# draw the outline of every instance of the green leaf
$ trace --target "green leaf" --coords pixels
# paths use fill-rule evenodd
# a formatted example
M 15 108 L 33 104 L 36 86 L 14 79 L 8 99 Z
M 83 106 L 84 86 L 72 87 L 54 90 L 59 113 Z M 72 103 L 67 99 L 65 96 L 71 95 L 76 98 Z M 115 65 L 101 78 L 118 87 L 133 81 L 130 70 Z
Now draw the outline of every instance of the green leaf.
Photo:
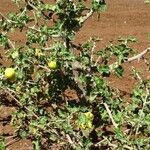
M 0 136 L 0 150 L 5 150 L 6 148 L 5 147 L 4 138 Z
M 115 68 L 115 72 L 118 77 L 122 77 L 123 75 L 124 70 L 122 66 L 117 66 L 119 67 Z
M 35 150 L 41 150 L 40 145 L 38 140 L 31 142 L 34 144 Z
M 28 135 L 27 131 L 23 130 L 22 129 L 19 133 L 20 136 L 22 136 L 20 137 L 24 139 L 27 138 Z
M 110 75 L 110 69 L 108 65 L 103 65 L 105 66 L 100 66 L 98 69 L 99 72 L 103 74 L 102 75 L 106 76 L 104 75 Z
M 105 1 L 106 0 L 93 0 L 92 3 L 93 9 L 97 11 L 102 12 L 106 10 L 107 8 Z
M 19 55 L 18 51 L 14 51 L 11 55 L 12 58 L 14 59 L 18 57 Z

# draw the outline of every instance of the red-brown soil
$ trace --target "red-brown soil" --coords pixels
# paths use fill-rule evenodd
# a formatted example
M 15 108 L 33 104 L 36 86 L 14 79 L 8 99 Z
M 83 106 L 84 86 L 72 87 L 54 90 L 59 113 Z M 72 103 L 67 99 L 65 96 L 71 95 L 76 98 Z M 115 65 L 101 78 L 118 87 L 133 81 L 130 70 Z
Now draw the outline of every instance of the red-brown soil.
M 117 40 L 119 36 L 126 36 L 130 35 L 134 36 L 138 39 L 137 43 L 132 45 L 139 53 L 150 46 L 150 40 L 148 40 L 148 33 L 150 33 L 150 5 L 144 4 L 144 0 L 110 0 L 112 1 L 107 0 L 108 10 L 100 15 L 100 21 L 97 21 L 96 15 L 92 16 L 85 24 L 81 31 L 77 34 L 76 39 L 76 43 L 82 43 L 90 37 L 95 36 L 102 38 L 102 42 L 98 43 L 98 48 L 106 46 L 109 42 L 109 41 L 113 41 Z M 150 78 L 150 74 L 147 70 L 147 66 L 142 61 L 135 61 L 129 64 L 124 64 L 125 73 L 124 77 L 120 79 L 112 75 L 108 79 L 109 83 L 114 87 L 119 89 L 129 94 L 133 88 L 136 84 L 131 75 L 131 67 L 133 66 L 137 69 L 142 72 L 142 77 L 146 79 Z M 10 126 L 6 123 L 6 124 L 2 121 L 10 115 L 15 109 L 11 107 L 0 106 L 0 135 L 13 135 L 14 128 Z M 33 148 L 31 142 L 28 140 L 15 141 L 7 147 L 7 150 L 32 150 Z M 11 11 L 16 11 L 16 9 L 10 0 L 0 0 L 0 12 L 6 14 Z M 10 38 L 20 43 L 24 43 L 25 41 L 24 33 L 17 32 L 15 35 L 12 33 L 10 34 Z M 0 48 L 0 52 L 3 57 L 0 61 L 4 67 L 10 64 L 10 63 L 6 58 L 3 50 Z M 149 57 L 148 53 L 146 56 Z M 72 97 L 72 95 L 69 96 Z M 11 141 L 11 139 L 8 140 Z

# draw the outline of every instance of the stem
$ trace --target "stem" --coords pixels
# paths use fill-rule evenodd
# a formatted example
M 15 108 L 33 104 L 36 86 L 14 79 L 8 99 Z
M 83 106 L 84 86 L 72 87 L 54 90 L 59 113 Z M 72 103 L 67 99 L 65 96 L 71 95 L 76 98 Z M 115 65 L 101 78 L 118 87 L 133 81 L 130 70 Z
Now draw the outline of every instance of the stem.
M 49 72 L 51 71 L 49 68 L 41 65 L 38 65 L 38 67 L 44 69 Z
M 19 100 L 12 95 L 11 92 L 15 93 L 16 92 L 10 89 L 8 87 L 6 91 L 5 89 L 5 91 L 11 98 L 17 102 L 17 104 L 21 106 L 22 107 L 21 101 L 20 103 Z M 38 120 L 39 117 L 33 112 L 32 112 L 34 117 L 36 117 Z M 25 106 L 23 106 L 26 110 L 30 112 L 30 110 Z
M 116 144 L 109 143 L 111 142 L 105 137 L 104 138 L 107 142 L 109 146 L 115 148 L 113 149 L 117 149 L 118 145 Z M 127 145 L 123 145 L 123 148 L 130 150 L 133 150 L 133 148 Z
M 9 38 L 8 41 L 8 42 L 14 50 L 16 49 L 14 44 L 13 43 Z
M 139 131 L 140 124 L 143 118 L 143 112 L 145 107 L 147 103 L 147 98 L 148 100 L 149 94 L 150 94 L 148 89 L 146 87 L 146 94 L 145 98 L 141 101 L 143 101 L 143 105 L 141 110 L 139 118 L 140 120 L 139 119 L 137 126 L 135 135 L 136 134 L 138 134 L 138 129 Z
M 20 18 L 25 12 L 27 10 L 26 7 L 25 7 L 21 14 L 18 16 Z
M 5 16 L 0 12 L 0 16 L 2 16 L 8 23 L 12 23 L 17 24 L 17 22 L 16 22 L 12 20 L 11 20 Z M 24 26 L 28 29 L 34 30 L 35 31 L 40 33 L 42 32 L 38 29 L 34 27 L 36 25 L 29 27 L 31 26 L 27 26 L 25 23 Z M 53 38 L 60 38 L 62 36 L 60 35 L 49 35 Z
M 148 48 L 137 55 L 129 58 L 125 61 L 123 62 L 125 63 L 133 61 L 137 59 L 138 59 L 138 62 L 141 58 L 142 56 L 143 58 L 143 55 L 150 51 L 150 47 Z M 109 66 L 110 70 L 112 70 L 114 65 L 116 68 L 119 64 L 120 63 L 116 62 L 110 65 Z
M 91 50 L 91 57 L 90 62 L 92 63 L 93 62 L 93 58 L 94 52 L 96 45 L 96 41 L 95 43 L 94 41 L 93 46 Z
M 150 51 L 150 47 L 148 48 L 137 55 L 130 58 L 128 58 L 126 62 L 130 62 L 137 59 L 139 60 L 141 57 L 149 51 Z
M 14 139 L 13 139 L 9 142 L 6 144 L 5 143 L 5 147 L 7 147 L 13 143 L 19 141 L 20 139 L 21 138 L 16 138 Z
M 92 16 L 94 12 L 92 8 L 89 13 L 85 14 L 87 15 L 83 17 L 82 20 L 81 19 L 79 23 L 82 24 L 90 17 Z
M 0 16 L 6 20 L 8 21 L 6 22 L 10 22 L 10 20 L 0 12 Z
M 16 49 L 15 46 L 11 40 L 7 37 L 8 42 L 14 50 Z M 6 35 L 6 33 L 2 32 L 2 35 Z
M 37 11 L 39 10 L 33 5 L 29 2 L 29 0 L 28 1 L 28 5 Z
M 100 60 L 101 56 L 98 56 L 98 57 L 95 63 L 95 66 L 97 66 L 97 65 Z
M 103 103 L 103 105 L 104 105 L 109 116 L 111 120 L 114 127 L 117 128 L 118 126 L 118 125 L 114 120 L 111 112 L 107 104 L 108 103 Z
M 9 23 L 18 23 L 16 22 L 12 20 L 11 20 L 5 16 L 0 12 L 0 16 L 1 16 Z
M 6 140 L 17 137 L 17 135 L 13 135 L 6 137 L 5 140 Z
M 66 136 L 68 140 L 68 141 L 71 145 L 75 145 L 74 144 L 71 138 L 67 133 Z
M 35 24 L 36 26 L 38 23 L 37 18 L 35 13 L 36 12 L 32 11 L 34 16 Z
M 18 99 L 14 97 L 11 93 L 11 92 L 15 93 L 16 92 L 12 90 L 8 88 L 4 91 L 14 100 L 22 107 L 22 104 L 18 101 Z M 51 130 L 44 129 L 37 125 L 38 128 L 46 132 L 51 133 L 55 133 L 58 137 L 59 139 L 59 137 L 58 133 L 54 130 L 51 131 Z M 32 112 L 34 117 L 37 119 L 39 119 L 39 117 L 33 112 Z M 25 106 L 23 106 L 27 111 L 31 111 Z M 46 127 L 49 127 L 47 124 Z M 7 145 L 10 144 L 9 142 Z

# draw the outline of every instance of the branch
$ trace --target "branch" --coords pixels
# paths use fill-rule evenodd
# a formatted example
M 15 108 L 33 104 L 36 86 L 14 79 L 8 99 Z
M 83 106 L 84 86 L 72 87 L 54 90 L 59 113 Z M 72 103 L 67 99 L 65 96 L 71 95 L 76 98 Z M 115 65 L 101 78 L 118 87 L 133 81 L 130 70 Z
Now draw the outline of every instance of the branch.
M 92 8 L 89 13 L 85 14 L 87 15 L 83 17 L 82 18 L 79 22 L 81 24 L 82 24 L 90 17 L 91 17 L 94 12 Z
M 102 104 L 104 105 L 109 116 L 112 122 L 112 123 L 116 129 L 118 126 L 118 125 L 114 120 L 110 110 L 107 104 L 105 103 Z
M 96 46 L 96 42 L 94 40 L 93 46 L 91 50 L 91 55 L 90 62 L 92 63 L 93 62 L 93 58 L 94 52 Z
M 5 16 L 0 12 L 0 16 L 5 19 L 8 23 L 17 23 L 15 21 L 11 20 Z
M 11 98 L 17 102 L 17 104 L 21 106 L 22 108 L 22 105 L 20 101 L 11 94 L 13 92 L 14 93 L 16 92 L 10 89 L 8 87 L 6 91 L 5 89 L 5 91 Z M 35 116 L 38 120 L 39 117 L 33 112 L 34 118 Z M 25 105 L 24 107 L 25 109 L 30 112 L 30 111 Z
M 140 58 L 144 56 L 142 55 L 144 55 L 150 51 L 150 47 L 148 48 L 137 55 L 129 58 L 125 61 L 122 63 L 125 63 L 133 61 L 137 59 L 140 60 L 138 59 L 142 59 Z M 112 70 L 112 69 L 117 67 L 119 64 L 120 63 L 116 62 L 110 65 L 109 66 L 110 70 Z
M 7 37 L 7 40 L 8 42 L 14 50 L 16 49 L 15 46 L 11 40 Z M 1 34 L 5 36 L 7 33 L 2 32 Z
M 14 50 L 16 49 L 15 46 L 12 41 L 8 38 L 8 42 Z
M 102 143 L 107 142 L 107 143 L 109 147 L 113 147 L 113 149 L 117 149 L 119 146 L 116 144 L 111 143 L 106 137 L 102 137 L 105 138 L 94 145 L 97 146 L 99 146 L 100 148 L 101 144 Z M 133 150 L 133 148 L 127 145 L 123 145 L 122 147 L 129 150 Z
M 10 20 L 0 12 L 0 16 L 9 22 L 10 22 Z
M 49 68 L 41 65 L 38 65 L 38 67 L 43 69 L 49 72 L 51 71 Z
M 12 20 L 11 20 L 5 16 L 0 12 L 0 17 L 1 15 L 3 19 L 4 18 L 8 23 L 12 23 L 16 24 L 18 22 L 16 22 Z M 26 25 L 25 23 L 24 26 L 25 27 L 28 29 L 30 29 L 35 31 L 41 33 L 41 31 L 33 26 L 31 26 L 31 27 Z M 62 36 L 58 34 L 59 35 L 48 35 L 51 36 L 53 38 L 58 38 L 62 37 Z
M 38 11 L 38 10 L 34 5 L 29 2 L 29 0 L 28 1 L 28 5 L 34 9 L 34 10 Z
M 137 59 L 139 60 L 141 57 L 149 51 L 150 51 L 150 47 L 148 48 L 137 55 L 130 58 L 128 58 L 126 62 L 130 62 Z
M 6 143 L 5 146 L 6 147 L 7 147 L 12 144 L 20 140 L 20 138 L 16 137 L 16 138 L 11 140 L 11 141 Z

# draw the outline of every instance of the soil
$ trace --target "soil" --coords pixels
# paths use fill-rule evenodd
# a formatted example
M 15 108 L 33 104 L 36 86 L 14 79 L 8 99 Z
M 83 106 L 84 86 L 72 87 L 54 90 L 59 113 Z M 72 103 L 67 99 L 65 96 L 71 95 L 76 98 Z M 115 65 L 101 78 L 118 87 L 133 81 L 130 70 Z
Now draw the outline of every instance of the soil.
M 138 41 L 131 46 L 139 52 L 143 51 L 150 46 L 150 39 L 148 39 L 148 33 L 150 33 L 150 5 L 144 4 L 143 0 L 112 0 L 110 1 L 108 0 L 106 1 L 108 8 L 106 12 L 101 13 L 99 22 L 97 19 L 96 14 L 89 19 L 85 24 L 81 30 L 76 37 L 76 43 L 82 43 L 90 37 L 95 36 L 101 37 L 102 41 L 96 45 L 99 49 L 108 45 L 109 41 L 116 41 L 120 37 L 127 36 L 131 35 L 136 37 Z M 128 95 L 135 86 L 137 82 L 133 78 L 131 74 L 132 65 L 133 66 L 142 73 L 142 77 L 145 79 L 149 79 L 150 75 L 145 64 L 142 60 L 138 61 L 137 60 L 131 63 L 127 63 L 124 65 L 125 73 L 122 78 L 118 78 L 112 75 L 107 79 L 110 85 L 123 91 Z M 14 136 L 13 135 L 15 129 L 3 121 L 10 116 L 15 109 L 10 106 L 0 106 L 0 135 L 10 136 Z M 11 141 L 6 150 L 33 150 L 32 143 L 28 140 L 13 141 L 13 137 L 6 140 Z M 10 0 L 0 0 L 0 12 L 6 14 L 11 11 L 16 11 L 16 7 L 12 3 Z M 25 43 L 24 33 L 17 32 L 15 35 L 12 33 L 10 34 L 10 38 L 20 43 Z M 5 57 L 5 52 L 0 48 L 0 55 L 2 55 L 2 58 L 0 58 L 0 63 L 4 66 L 9 66 L 11 62 Z M 69 96 L 72 97 L 71 92 L 68 92 Z M 148 53 L 144 56 L 148 57 L 150 56 Z

